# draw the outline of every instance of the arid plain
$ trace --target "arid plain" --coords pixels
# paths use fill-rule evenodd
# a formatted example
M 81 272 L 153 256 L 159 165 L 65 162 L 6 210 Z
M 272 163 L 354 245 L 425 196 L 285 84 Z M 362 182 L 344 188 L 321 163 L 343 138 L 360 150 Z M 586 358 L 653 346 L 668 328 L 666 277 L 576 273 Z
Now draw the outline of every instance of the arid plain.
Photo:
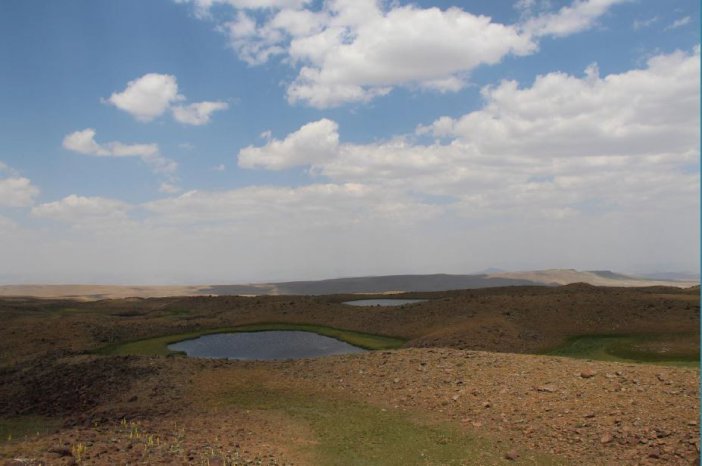
M 630 288 L 574 284 L 562 286 L 514 286 L 468 290 L 406 293 L 398 296 L 428 300 L 398 307 L 359 307 L 342 304 L 358 295 L 280 296 L 209 296 L 111 299 L 91 301 L 5 297 L 0 302 L 0 457 L 8 464 L 337 464 L 341 465 L 470 464 L 662 464 L 698 464 L 699 449 L 699 288 L 650 287 Z M 287 361 L 245 361 L 198 359 L 168 353 L 167 343 L 201 334 L 245 329 L 298 328 L 330 335 L 375 350 L 351 355 Z

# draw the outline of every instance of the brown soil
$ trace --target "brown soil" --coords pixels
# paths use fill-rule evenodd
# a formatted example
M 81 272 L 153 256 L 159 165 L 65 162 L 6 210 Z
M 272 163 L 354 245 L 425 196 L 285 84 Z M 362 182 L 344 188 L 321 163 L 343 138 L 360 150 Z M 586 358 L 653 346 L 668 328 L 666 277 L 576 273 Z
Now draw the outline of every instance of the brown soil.
M 348 296 L 308 297 L 202 297 L 99 301 L 90 303 L 56 300 L 8 299 L 0 303 L 0 420 L 35 415 L 61 420 L 62 427 L 55 432 L 0 443 L 0 458 L 11 464 L 253 464 L 315 464 L 308 447 L 318 441 L 309 427 L 279 410 L 260 410 L 221 401 L 244 386 L 266 393 L 296 393 L 306 397 L 348 400 L 439 422 L 447 422 L 504 447 L 505 452 L 539 451 L 552 454 L 570 464 L 696 464 L 699 453 L 699 370 L 692 369 L 589 361 L 514 353 L 542 351 L 573 335 L 612 333 L 695 333 L 699 327 L 699 299 L 695 291 L 662 288 L 640 289 L 603 289 L 579 284 L 557 288 L 510 288 L 407 295 L 433 301 L 399 308 L 354 308 L 341 304 Z M 95 356 L 85 352 L 106 344 L 139 338 L 257 322 L 303 322 L 406 337 L 409 348 L 311 360 L 279 362 L 246 362 L 196 360 L 179 357 Z

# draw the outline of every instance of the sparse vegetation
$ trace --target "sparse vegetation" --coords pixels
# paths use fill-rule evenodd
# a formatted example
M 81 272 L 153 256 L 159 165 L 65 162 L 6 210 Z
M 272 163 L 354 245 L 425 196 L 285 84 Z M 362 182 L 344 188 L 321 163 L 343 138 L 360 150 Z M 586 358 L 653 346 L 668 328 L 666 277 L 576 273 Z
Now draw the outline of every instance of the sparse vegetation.
M 39 416 L 17 416 L 8 418 L 0 418 L 0 443 L 5 442 L 18 441 L 28 437 L 45 434 L 57 428 L 60 423 L 58 420 Z
M 334 338 L 365 349 L 374 350 L 399 348 L 405 343 L 404 339 L 358 332 L 310 324 L 263 323 L 261 324 L 247 325 L 236 327 L 227 327 L 203 330 L 154 338 L 145 339 L 107 346 L 100 349 L 97 353 L 111 355 L 169 355 L 178 353 L 169 350 L 168 345 L 178 342 L 193 339 L 205 335 L 221 333 L 251 332 L 281 330 L 288 330 L 307 331 Z
M 651 362 L 681 358 L 691 367 L 698 351 L 699 291 L 672 289 L 611 289 L 577 285 L 557 288 L 521 287 L 414 294 L 429 301 L 402 308 L 361 308 L 340 304 L 354 296 L 195 297 L 111 300 L 90 302 L 28 299 L 0 300 L 0 418 L 0 461 L 17 458 L 49 464 L 74 461 L 84 464 L 329 464 L 333 465 L 502 464 L 514 457 L 517 464 L 557 464 L 561 459 L 576 464 L 639 464 L 658 457 L 659 464 L 691 464 L 699 452 L 698 370 L 629 363 L 635 359 Z M 214 332 L 307 330 L 371 349 L 402 349 L 290 361 L 222 361 L 169 356 L 168 344 Z M 38 429 L 28 414 L 55 422 L 54 428 Z M 556 349 L 573 357 L 559 358 L 512 353 L 544 353 Z M 561 347 L 565 335 L 597 335 L 573 340 L 567 352 Z M 625 359 L 625 364 L 583 360 L 601 358 L 610 361 Z
M 316 436 L 317 441 L 305 448 L 317 465 L 342 466 L 381 465 L 388 466 L 423 465 L 481 465 L 511 464 L 503 456 L 506 447 L 467 433 L 447 423 L 431 423 L 406 414 L 359 403 L 327 398 L 313 397 L 301 393 L 273 391 L 253 386 L 239 389 L 228 393 L 222 401 L 247 409 L 279 411 L 311 429 Z M 552 456 L 524 451 L 521 459 L 525 464 L 554 465 L 565 463 Z
M 589 335 L 573 337 L 560 347 L 548 352 L 548 354 L 578 358 L 608 361 L 644 363 L 679 366 L 699 367 L 700 349 L 698 337 L 690 333 L 683 334 L 637 335 Z

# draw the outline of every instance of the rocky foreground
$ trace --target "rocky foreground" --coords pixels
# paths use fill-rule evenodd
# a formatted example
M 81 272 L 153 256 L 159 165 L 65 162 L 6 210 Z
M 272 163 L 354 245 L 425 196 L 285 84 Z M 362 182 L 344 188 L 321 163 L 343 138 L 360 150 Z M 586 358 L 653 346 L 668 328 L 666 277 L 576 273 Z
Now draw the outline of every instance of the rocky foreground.
M 318 443 L 315 432 L 273 400 L 334 400 L 338 403 L 356 403 L 392 417 L 396 412 L 421 422 L 450 424 L 471 437 L 480 438 L 489 454 L 478 460 L 473 450 L 459 464 L 464 464 L 699 465 L 699 371 L 694 369 L 588 361 L 553 357 L 428 348 L 375 352 L 310 360 L 278 362 L 246 362 L 199 360 L 183 358 L 67 356 L 3 369 L 0 379 L 0 413 L 4 418 L 30 414 L 60 421 L 52 431 L 0 444 L 0 457 L 9 464 L 321 464 L 312 447 Z M 441 464 L 419 458 L 416 464 Z M 274 399 L 267 405 L 259 404 L 258 399 Z

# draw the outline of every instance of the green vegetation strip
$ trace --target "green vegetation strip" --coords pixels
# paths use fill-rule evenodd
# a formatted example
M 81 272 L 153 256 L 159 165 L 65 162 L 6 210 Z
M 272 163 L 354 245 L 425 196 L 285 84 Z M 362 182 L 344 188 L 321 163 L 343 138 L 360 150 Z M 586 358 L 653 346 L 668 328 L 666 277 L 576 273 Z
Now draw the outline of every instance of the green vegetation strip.
M 404 345 L 405 340 L 398 338 L 346 330 L 309 324 L 265 323 L 249 325 L 201 330 L 186 333 L 163 336 L 110 345 L 97 350 L 98 354 L 115 355 L 166 355 L 179 354 L 168 349 L 168 345 L 178 342 L 197 338 L 206 335 L 224 333 L 273 331 L 307 331 L 341 340 L 355 346 L 370 350 L 395 349 Z
M 572 337 L 563 345 L 547 353 L 551 355 L 562 356 L 585 359 L 633 363 L 644 363 L 688 367 L 699 367 L 700 363 L 699 336 L 691 334 L 662 334 L 660 335 L 587 335 Z
M 313 457 L 315 464 L 346 466 L 465 465 L 514 464 L 503 456 L 510 447 L 469 434 L 450 424 L 428 423 L 408 414 L 345 400 L 338 400 L 287 391 L 271 390 L 258 386 L 250 386 L 227 393 L 221 402 L 252 410 L 271 410 L 282 412 L 294 421 L 307 427 L 317 437 L 309 445 L 301 449 Z M 566 463 L 559 462 L 551 456 L 521 451 L 518 464 L 558 465 Z
M 61 425 L 60 420 L 46 418 L 38 416 L 19 416 L 21 417 L 4 418 L 0 418 L 0 443 L 6 442 L 10 442 L 14 440 L 21 440 L 32 435 L 42 435 L 53 431 Z

